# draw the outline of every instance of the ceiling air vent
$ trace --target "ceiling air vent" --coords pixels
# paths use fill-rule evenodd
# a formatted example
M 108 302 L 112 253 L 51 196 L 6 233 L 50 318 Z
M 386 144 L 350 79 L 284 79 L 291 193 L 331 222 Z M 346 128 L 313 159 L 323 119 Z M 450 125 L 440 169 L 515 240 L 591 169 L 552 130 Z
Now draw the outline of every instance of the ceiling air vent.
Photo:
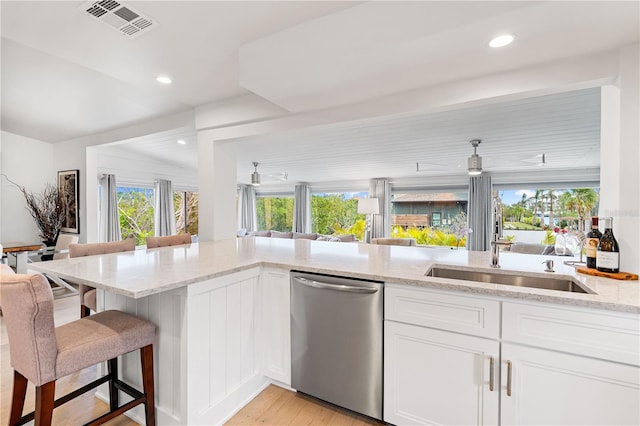
M 85 3 L 81 6 L 82 10 L 102 22 L 106 24 L 120 33 L 129 37 L 134 38 L 158 26 L 158 23 L 134 9 L 120 2 L 113 0 L 102 0 L 98 1 Z

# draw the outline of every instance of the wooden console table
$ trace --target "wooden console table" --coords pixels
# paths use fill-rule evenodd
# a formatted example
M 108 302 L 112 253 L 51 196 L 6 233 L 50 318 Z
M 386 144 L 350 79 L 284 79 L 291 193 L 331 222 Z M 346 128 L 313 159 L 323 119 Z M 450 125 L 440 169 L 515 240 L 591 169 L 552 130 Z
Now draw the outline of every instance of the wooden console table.
M 16 260 L 16 273 L 21 274 L 26 273 L 27 267 L 27 262 L 28 252 L 33 251 L 37 251 L 42 249 L 42 243 L 11 242 L 2 242 L 3 250 L 6 253 L 14 253 Z

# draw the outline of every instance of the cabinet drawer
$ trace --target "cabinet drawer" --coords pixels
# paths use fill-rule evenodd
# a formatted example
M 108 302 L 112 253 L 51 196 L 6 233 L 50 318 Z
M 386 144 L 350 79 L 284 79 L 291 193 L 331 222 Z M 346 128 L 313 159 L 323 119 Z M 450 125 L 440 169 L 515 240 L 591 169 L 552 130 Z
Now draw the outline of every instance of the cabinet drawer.
M 446 292 L 388 284 L 385 287 L 385 319 L 412 324 L 496 339 L 499 337 L 500 302 L 476 297 L 461 295 L 456 295 Z
M 524 303 L 503 302 L 502 340 L 514 342 L 621 362 L 633 365 L 640 365 L 640 319 L 638 315 L 605 311 L 548 305 L 535 305 Z

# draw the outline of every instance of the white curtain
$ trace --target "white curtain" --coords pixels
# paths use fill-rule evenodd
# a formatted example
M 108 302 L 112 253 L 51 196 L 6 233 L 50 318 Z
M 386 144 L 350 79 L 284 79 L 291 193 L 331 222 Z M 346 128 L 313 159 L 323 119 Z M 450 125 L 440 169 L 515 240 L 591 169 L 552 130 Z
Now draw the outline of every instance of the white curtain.
M 369 194 L 369 198 L 377 198 L 380 204 L 379 208 L 380 214 L 372 216 L 371 238 L 389 237 L 391 234 L 391 222 L 390 211 L 391 207 L 390 203 L 391 199 L 391 184 L 389 180 L 381 178 L 379 179 L 373 179 L 370 181 Z
M 482 251 L 490 250 L 490 241 L 492 206 L 492 183 L 490 175 L 482 174 L 475 176 L 471 176 L 469 181 L 468 226 L 474 231 L 467 235 L 467 250 Z
M 100 194 L 100 215 L 99 234 L 100 242 L 105 242 L 118 241 L 122 239 L 121 234 L 119 215 L 117 200 L 116 179 L 114 174 L 106 174 L 101 176 L 99 180 Z
M 310 233 L 312 229 L 311 210 L 311 197 L 310 186 L 305 183 L 299 183 L 295 185 L 294 200 L 293 227 L 293 232 Z
M 256 196 L 255 188 L 251 185 L 239 185 L 238 190 L 238 198 L 237 217 L 238 229 L 244 229 L 248 232 L 257 231 Z
M 167 236 L 176 234 L 174 205 L 172 185 L 171 181 L 159 179 L 155 183 L 154 189 L 155 209 L 154 216 L 155 236 Z

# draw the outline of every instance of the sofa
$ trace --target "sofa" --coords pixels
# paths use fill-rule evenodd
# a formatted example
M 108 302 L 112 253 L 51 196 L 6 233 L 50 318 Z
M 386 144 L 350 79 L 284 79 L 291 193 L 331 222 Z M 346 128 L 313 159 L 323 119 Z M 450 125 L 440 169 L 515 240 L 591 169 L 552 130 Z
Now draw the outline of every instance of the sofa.
M 286 232 L 271 230 L 267 230 L 265 231 L 256 231 L 250 232 L 246 235 L 249 236 L 277 238 L 294 239 L 304 239 L 320 241 L 349 242 L 358 242 L 354 234 L 336 235 L 326 235 L 314 233 Z
M 555 255 L 555 249 L 554 245 L 550 245 L 531 243 L 520 243 L 516 242 L 511 244 L 507 249 L 507 251 L 518 253 L 528 254 L 549 255 Z

